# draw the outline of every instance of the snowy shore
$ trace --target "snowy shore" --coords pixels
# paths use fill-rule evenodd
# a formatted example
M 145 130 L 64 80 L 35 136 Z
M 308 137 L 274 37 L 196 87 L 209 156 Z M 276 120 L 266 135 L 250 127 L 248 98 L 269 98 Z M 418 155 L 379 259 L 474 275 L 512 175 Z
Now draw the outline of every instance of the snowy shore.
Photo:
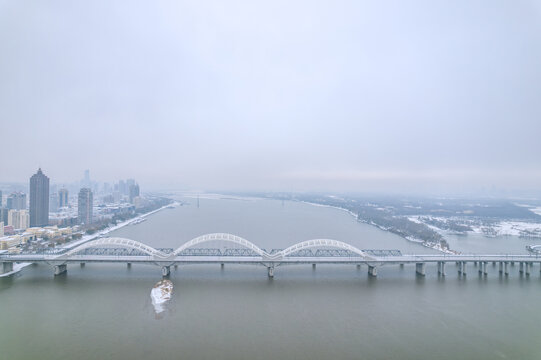
M 344 211 L 354 217 L 357 221 L 371 225 L 376 227 L 384 231 L 390 231 L 386 228 L 372 222 L 363 221 L 358 219 L 358 214 L 355 213 L 348 209 L 336 206 L 309 202 L 307 201 L 300 201 L 300 202 L 314 206 L 332 208 Z M 408 241 L 423 245 L 424 246 L 441 252 L 447 254 L 457 254 L 457 252 L 449 249 L 442 248 L 440 244 L 435 244 L 427 243 L 423 240 L 410 237 L 402 237 Z
M 92 240 L 96 239 L 105 235 L 109 233 L 141 220 L 153 214 L 158 212 L 171 206 L 177 206 L 179 205 L 178 201 L 164 206 L 149 212 L 120 223 L 116 225 L 110 226 L 101 231 L 91 235 L 84 235 L 81 239 L 67 244 L 58 249 L 71 249 L 82 244 Z
M 178 202 L 174 202 L 174 203 L 166 205 L 157 209 L 144 214 L 138 216 L 113 226 L 108 227 L 101 231 L 91 235 L 84 235 L 81 239 L 67 244 L 61 247 L 57 249 L 68 250 L 80 245 L 89 241 L 94 240 L 107 234 L 111 232 L 141 220 L 153 214 L 158 212 L 171 206 L 177 206 L 180 204 Z M 13 271 L 6 273 L 0 275 L 0 277 L 4 277 L 12 275 L 17 273 L 27 266 L 31 265 L 33 263 L 14 263 L 13 267 Z

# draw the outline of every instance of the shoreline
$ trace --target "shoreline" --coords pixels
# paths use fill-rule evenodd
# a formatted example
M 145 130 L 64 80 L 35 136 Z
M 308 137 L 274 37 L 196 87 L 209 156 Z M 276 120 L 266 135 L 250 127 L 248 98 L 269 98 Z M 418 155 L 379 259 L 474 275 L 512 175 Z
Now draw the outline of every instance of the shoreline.
M 82 239 L 69 243 L 55 249 L 68 250 L 85 243 L 96 239 L 111 232 L 119 229 L 131 224 L 136 221 L 145 218 L 158 212 L 171 206 L 178 206 L 180 203 L 177 201 L 174 202 L 163 206 L 159 208 L 135 217 L 113 226 L 111 226 L 101 231 L 91 235 L 85 235 Z M 0 274 L 0 278 L 10 276 L 16 274 L 26 267 L 33 263 L 13 263 L 13 271 L 7 272 L 9 273 Z
M 59 249 L 68 250 L 92 240 L 124 227 L 158 212 L 171 206 L 177 206 L 181 203 L 175 201 L 174 202 L 163 206 L 159 208 L 146 213 L 140 215 L 125 221 L 113 226 L 108 227 L 94 234 L 90 235 L 86 235 L 81 239 L 67 244 L 63 246 L 59 247 Z
M 359 220 L 358 215 L 348 209 L 332 205 L 328 205 L 310 202 L 304 200 L 300 200 L 299 202 L 307 204 L 314 206 L 331 208 L 341 210 L 346 212 L 355 218 L 356 222 L 364 223 L 375 227 L 383 231 L 389 232 L 389 230 L 376 224 L 367 221 Z M 415 243 L 434 250 L 441 252 L 445 254 L 457 254 L 458 252 L 448 249 L 446 250 L 441 248 L 440 244 L 434 245 L 429 245 L 424 241 L 419 239 L 404 237 L 397 234 L 396 235 L 410 242 Z

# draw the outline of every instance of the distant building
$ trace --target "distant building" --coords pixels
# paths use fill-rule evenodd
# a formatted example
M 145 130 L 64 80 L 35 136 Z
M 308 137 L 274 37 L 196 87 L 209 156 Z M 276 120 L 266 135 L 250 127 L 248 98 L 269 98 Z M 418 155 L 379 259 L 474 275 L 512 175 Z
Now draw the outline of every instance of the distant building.
M 3 197 L 2 190 L 0 190 L 0 208 L 4 207 L 3 206 Z
M 4 235 L 11 235 L 15 233 L 14 230 L 13 226 L 5 225 L 4 226 Z M 6 224 L 5 222 L 4 224 Z
M 8 215 L 9 209 L 5 208 L 0 208 L 0 222 L 3 222 L 5 227 L 6 224 L 7 226 L 8 220 Z
M 81 181 L 81 187 L 84 188 L 91 188 L 91 185 L 90 172 L 88 169 L 84 171 L 84 176 L 82 180 Z
M 58 204 L 60 208 L 69 206 L 68 205 L 68 196 L 69 194 L 67 189 L 63 188 L 59 190 L 58 195 Z
M 125 180 L 120 180 L 118 186 L 119 191 L 121 195 L 127 195 L 127 187 L 125 182 L 123 181 Z
M 12 192 L 8 197 L 6 203 L 7 208 L 11 210 L 22 210 L 27 208 L 26 194 L 25 194 L 21 192 Z
M 134 204 L 133 203 L 133 201 L 135 197 L 139 197 L 140 193 L 139 185 L 137 184 L 131 184 L 129 190 L 129 197 L 130 203 Z
M 28 228 L 29 226 L 29 215 L 27 210 L 9 210 L 8 219 L 8 224 L 9 226 L 13 226 L 14 229 L 20 229 L 24 230 Z
M 59 206 L 59 204 L 58 193 L 54 192 L 51 192 L 49 202 L 49 211 L 52 212 L 58 212 Z
M 4 222 L 1 222 L 0 220 L 0 238 L 4 236 Z
M 48 225 L 49 213 L 49 178 L 45 176 L 40 168 L 37 173 L 30 178 L 30 227 L 40 227 Z
M 93 201 L 93 196 L 92 191 L 88 188 L 82 188 L 79 193 L 78 198 L 78 216 L 79 224 L 83 224 L 87 225 L 92 223 Z

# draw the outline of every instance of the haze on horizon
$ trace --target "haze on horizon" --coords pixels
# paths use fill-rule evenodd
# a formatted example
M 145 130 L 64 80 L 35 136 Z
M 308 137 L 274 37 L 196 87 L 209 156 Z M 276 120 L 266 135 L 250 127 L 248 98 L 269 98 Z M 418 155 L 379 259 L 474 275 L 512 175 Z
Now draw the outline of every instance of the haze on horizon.
M 95 180 L 110 181 L 133 176 L 146 188 L 181 188 L 227 190 L 301 191 L 314 190 L 466 193 L 486 189 L 541 192 L 541 1 L 457 1 L 453 2 L 297 1 L 194 1 L 0 1 L 0 114 L 3 156 L 0 182 L 15 181 L 26 182 L 40 165 L 54 183 L 77 181 L 88 168 Z

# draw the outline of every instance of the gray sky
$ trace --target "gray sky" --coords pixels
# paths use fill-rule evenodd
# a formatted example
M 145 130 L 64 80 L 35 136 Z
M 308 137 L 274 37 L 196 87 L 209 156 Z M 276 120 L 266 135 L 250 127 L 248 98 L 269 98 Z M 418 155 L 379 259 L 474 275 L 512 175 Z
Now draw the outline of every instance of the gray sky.
M 40 165 L 55 183 L 81 179 L 83 170 L 89 168 L 94 179 L 109 181 L 132 176 L 148 187 L 179 187 L 201 189 L 390 191 L 395 192 L 443 191 L 462 192 L 488 188 L 541 190 L 541 2 L 537 1 L 205 1 L 0 1 L 0 109 L 2 156 L 0 181 L 25 181 Z

